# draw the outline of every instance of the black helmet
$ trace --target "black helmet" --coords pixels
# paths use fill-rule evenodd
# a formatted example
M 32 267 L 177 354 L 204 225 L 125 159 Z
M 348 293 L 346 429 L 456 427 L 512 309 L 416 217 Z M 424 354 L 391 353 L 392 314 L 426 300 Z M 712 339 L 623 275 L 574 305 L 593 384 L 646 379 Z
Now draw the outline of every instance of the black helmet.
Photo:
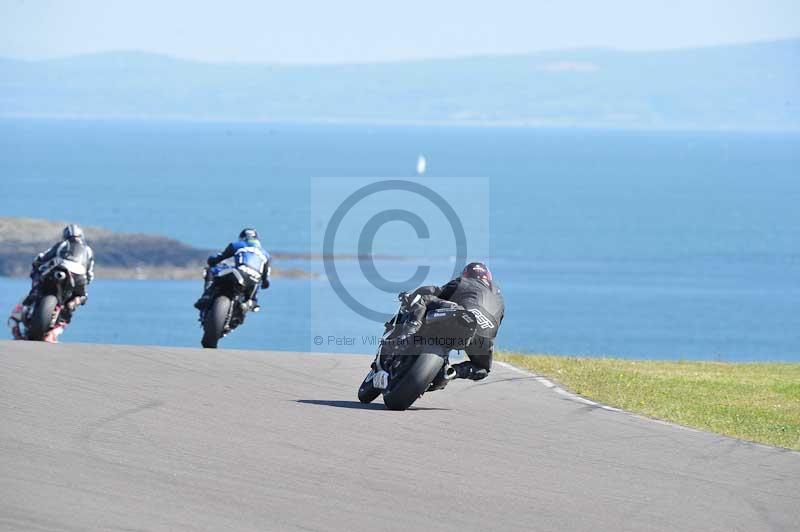
M 465 278 L 470 278 L 477 279 L 488 285 L 492 282 L 493 276 L 488 267 L 483 262 L 471 262 L 463 270 L 461 276 Z
M 63 229 L 62 234 L 62 238 L 65 240 L 82 239 L 84 235 L 82 229 L 76 224 L 69 224 Z
M 256 230 L 252 228 L 245 228 L 240 232 L 239 236 L 239 240 L 243 241 L 254 240 L 258 240 L 259 236 Z

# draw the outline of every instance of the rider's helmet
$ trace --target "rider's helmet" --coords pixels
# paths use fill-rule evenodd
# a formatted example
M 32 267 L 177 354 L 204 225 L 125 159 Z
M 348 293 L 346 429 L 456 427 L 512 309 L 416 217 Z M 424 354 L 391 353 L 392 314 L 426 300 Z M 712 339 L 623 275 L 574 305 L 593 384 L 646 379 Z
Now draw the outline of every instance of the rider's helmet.
M 259 236 L 256 230 L 252 228 L 245 228 L 240 232 L 239 236 L 239 240 L 244 241 L 255 240 L 259 240 Z
M 461 276 L 465 278 L 472 278 L 480 281 L 487 286 L 491 284 L 493 277 L 491 272 L 487 266 L 481 262 L 471 262 L 463 270 Z
M 84 236 L 83 230 L 76 224 L 69 224 L 63 229 L 62 234 L 62 238 L 65 240 L 71 240 L 82 239 Z

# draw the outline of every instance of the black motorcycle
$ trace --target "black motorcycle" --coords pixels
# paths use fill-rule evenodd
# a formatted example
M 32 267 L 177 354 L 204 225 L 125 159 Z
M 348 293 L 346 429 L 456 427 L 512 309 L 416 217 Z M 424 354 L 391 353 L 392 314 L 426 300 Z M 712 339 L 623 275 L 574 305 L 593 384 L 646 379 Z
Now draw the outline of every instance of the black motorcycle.
M 253 306 L 252 297 L 257 287 L 257 283 L 245 278 L 246 273 L 231 265 L 224 263 L 220 263 L 211 270 L 214 276 L 211 292 L 211 302 L 205 309 L 201 311 L 199 320 L 204 330 L 204 334 L 201 343 L 204 348 L 217 348 L 218 341 L 244 322 L 246 313 L 251 310 L 257 312 L 259 307 Z
M 443 388 L 455 374 L 448 361 L 451 350 L 463 350 L 474 339 L 477 328 L 476 318 L 472 313 L 458 306 L 437 308 L 427 312 L 421 328 L 413 337 L 402 338 L 403 323 L 409 318 L 402 304 L 400 310 L 386 326 L 386 330 L 371 369 L 358 389 L 358 399 L 363 403 L 370 403 L 382 393 L 385 406 L 391 410 L 406 410 L 425 392 Z
M 40 278 L 37 288 L 37 298 L 33 304 L 23 310 L 21 324 L 23 330 L 15 331 L 22 337 L 29 340 L 55 342 L 67 323 L 65 303 L 72 299 L 75 286 L 74 276 L 63 262 L 55 261 L 40 267 Z

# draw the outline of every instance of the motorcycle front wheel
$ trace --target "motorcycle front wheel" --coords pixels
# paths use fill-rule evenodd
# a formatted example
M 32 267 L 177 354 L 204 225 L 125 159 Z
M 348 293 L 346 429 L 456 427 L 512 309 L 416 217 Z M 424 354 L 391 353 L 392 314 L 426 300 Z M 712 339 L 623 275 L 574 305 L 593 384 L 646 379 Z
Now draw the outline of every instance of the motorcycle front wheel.
M 373 386 L 373 378 L 374 372 L 372 369 L 367 375 L 358 390 L 358 398 L 361 403 L 370 403 L 380 395 L 381 390 Z

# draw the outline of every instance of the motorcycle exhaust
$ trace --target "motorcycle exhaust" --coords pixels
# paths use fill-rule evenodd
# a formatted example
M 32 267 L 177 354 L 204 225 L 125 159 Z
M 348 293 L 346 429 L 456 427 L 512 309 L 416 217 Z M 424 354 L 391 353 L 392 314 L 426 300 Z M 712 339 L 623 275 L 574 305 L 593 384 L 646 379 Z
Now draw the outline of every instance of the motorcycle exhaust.
M 55 279 L 61 281 L 65 280 L 67 276 L 65 272 L 61 271 L 58 271 L 54 273 L 54 275 Z

